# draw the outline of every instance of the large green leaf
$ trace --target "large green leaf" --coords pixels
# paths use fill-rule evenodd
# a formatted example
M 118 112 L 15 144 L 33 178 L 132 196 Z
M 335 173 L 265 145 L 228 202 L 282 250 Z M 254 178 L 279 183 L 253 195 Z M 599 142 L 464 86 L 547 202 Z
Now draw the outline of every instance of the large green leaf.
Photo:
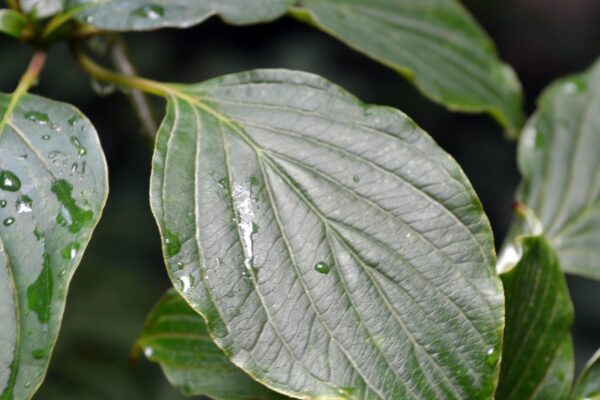
M 598 350 L 588 363 L 578 379 L 575 385 L 572 396 L 573 400 L 600 400 L 600 350 Z
M 26 24 L 26 20 L 23 15 L 15 11 L 7 9 L 0 9 L 0 32 L 18 38 Z
M 545 232 L 556 251 L 562 267 L 565 271 L 593 278 L 600 279 L 600 171 L 600 84 L 600 62 L 584 74 L 563 79 L 552 85 L 541 97 L 538 110 L 525 129 L 519 144 L 519 164 L 524 179 L 518 195 L 519 200 L 529 206 L 539 218 Z M 514 232 L 524 231 L 519 226 Z
M 176 27 L 183 28 L 198 24 L 212 16 L 218 15 L 229 23 L 237 25 L 272 21 L 285 13 L 292 0 L 190 0 L 69 0 L 69 7 L 85 7 L 78 17 L 87 23 L 104 29 L 124 31 L 133 30 L 148 30 L 169 27 Z
M 59 330 L 69 283 L 103 209 L 107 193 L 107 176 L 105 160 L 95 130 L 89 121 L 73 107 L 29 94 L 19 99 L 0 93 L 0 210 L 0 322 L 0 400 L 31 398 L 43 379 Z
M 147 318 L 142 334 L 136 345 L 143 349 L 144 353 L 150 360 L 160 363 L 170 382 L 189 396 L 196 395 L 205 395 L 217 400 L 237 400 L 284 399 L 287 398 L 259 384 L 230 362 L 209 336 L 206 324 L 200 315 L 190 307 L 176 291 L 170 290 L 158 303 Z
M 451 109 L 469 112 L 488 112 L 515 136 L 521 127 L 523 120 L 520 84 L 511 68 L 501 63 L 491 41 L 460 3 L 455 0 L 300 0 L 300 7 L 293 10 L 295 16 L 321 29 L 375 60 L 399 72 L 412 82 L 427 96 Z
M 564 277 L 555 254 L 545 238 L 539 237 L 526 237 L 520 240 L 523 254 L 518 264 L 511 270 L 501 276 L 504 284 L 506 303 L 506 322 L 500 379 L 496 399 L 501 400 L 515 399 L 564 400 L 569 396 L 574 370 L 573 350 L 570 329 L 573 319 L 573 309 Z
M 262 383 L 287 395 L 306 398 L 411 399 L 449 398 L 460 399 L 484 399 L 492 397 L 496 383 L 503 322 L 502 285 L 492 269 L 495 259 L 491 230 L 478 200 L 460 167 L 405 115 L 392 108 L 365 105 L 339 87 L 311 74 L 281 70 L 262 70 L 228 76 L 197 85 L 168 85 L 161 88 L 168 93 L 167 115 L 159 131 L 153 163 L 151 203 L 162 234 L 168 270 L 179 292 L 207 319 L 211 335 L 232 361 Z

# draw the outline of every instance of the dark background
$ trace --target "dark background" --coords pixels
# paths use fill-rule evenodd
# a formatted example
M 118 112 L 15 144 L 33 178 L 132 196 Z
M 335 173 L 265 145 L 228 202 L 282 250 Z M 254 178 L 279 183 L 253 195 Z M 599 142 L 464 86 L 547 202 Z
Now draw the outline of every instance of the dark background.
M 151 153 L 150 141 L 143 135 L 125 97 L 119 93 L 106 98 L 98 97 L 91 88 L 90 81 L 72 60 L 65 46 L 61 45 L 51 50 L 48 64 L 36 93 L 74 104 L 90 117 L 99 132 L 109 164 L 111 193 L 104 216 L 73 281 L 62 329 L 46 381 L 35 399 L 178 399 L 182 398 L 164 379 L 158 367 L 143 360 L 135 367 L 129 366 L 128 355 L 147 313 L 169 285 L 162 261 L 159 238 L 148 204 L 148 187 Z M 220 75 L 255 68 L 292 68 L 317 73 L 341 85 L 367 102 L 396 106 L 411 116 L 457 159 L 474 185 L 492 222 L 499 246 L 512 218 L 510 207 L 519 178 L 515 157 L 515 144 L 504 140 L 502 130 L 487 116 L 453 114 L 424 98 L 398 75 L 352 51 L 324 34 L 288 18 L 270 24 L 247 27 L 228 27 L 216 18 L 189 30 L 169 30 L 124 35 L 141 75 L 163 81 L 198 82 Z M 466 5 L 494 39 L 502 58 L 514 67 L 524 87 L 528 115 L 535 109 L 535 100 L 543 89 L 556 78 L 587 69 L 600 54 L 600 0 L 467 0 Z M 576 312 L 574 332 L 578 370 L 600 345 L 600 284 L 580 278 L 568 277 Z M 0 37 L 0 92 L 13 91 L 33 52 L 7 37 Z M 163 105 L 158 102 L 159 118 Z

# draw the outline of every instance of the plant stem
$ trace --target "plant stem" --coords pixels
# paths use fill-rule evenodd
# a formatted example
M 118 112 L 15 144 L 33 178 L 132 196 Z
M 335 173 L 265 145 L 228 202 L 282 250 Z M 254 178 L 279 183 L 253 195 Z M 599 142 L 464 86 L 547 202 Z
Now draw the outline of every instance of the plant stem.
M 158 126 L 153 108 L 149 98 L 145 93 L 137 89 L 133 89 L 128 93 L 128 97 L 142 127 L 142 131 L 153 140 L 155 139 Z M 110 50 L 110 56 L 117 70 L 125 75 L 132 77 L 137 75 L 136 69 L 130 60 L 126 45 L 120 37 L 115 35 L 112 39 Z
M 27 70 L 23 75 L 16 89 L 13 93 L 9 104 L 4 115 L 0 121 L 0 135 L 1 135 L 4 127 L 10 118 L 19 101 L 27 92 L 31 87 L 37 83 L 40 74 L 46 62 L 46 53 L 42 51 L 37 51 L 34 55 Z
M 541 235 L 543 232 L 543 226 L 541 222 L 532 210 L 524 204 L 520 202 L 513 203 L 513 210 L 517 215 L 525 220 L 533 235 Z
M 173 91 L 169 86 L 155 81 L 134 76 L 128 76 L 105 68 L 97 64 L 89 57 L 82 52 L 80 48 L 74 47 L 73 52 L 75 57 L 84 71 L 96 79 L 102 81 L 133 89 L 137 89 L 147 93 L 163 97 L 169 96 Z

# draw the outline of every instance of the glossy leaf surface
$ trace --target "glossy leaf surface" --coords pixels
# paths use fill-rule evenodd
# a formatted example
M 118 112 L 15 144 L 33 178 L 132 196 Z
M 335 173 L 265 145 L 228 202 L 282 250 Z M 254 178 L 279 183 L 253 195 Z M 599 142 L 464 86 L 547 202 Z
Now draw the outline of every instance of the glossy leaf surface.
M 495 399 L 500 400 L 509 400 L 545 399 L 562 400 L 568 399 L 573 378 L 574 368 L 573 349 L 570 331 L 573 319 L 573 309 L 565 279 L 552 248 L 543 237 L 526 237 L 521 240 L 523 255 L 518 264 L 510 271 L 501 275 L 504 285 L 506 301 L 506 324 L 499 386 Z
M 300 19 L 306 21 L 377 61 L 399 72 L 416 85 L 423 94 L 453 110 L 472 112 L 488 112 L 515 136 L 522 126 L 521 92 L 520 85 L 513 71 L 499 60 L 492 42 L 458 1 L 452 0 L 301 0 L 293 13 Z
M 24 12 L 33 15 L 38 18 L 44 18 L 49 17 L 63 10 L 64 2 L 63 0 L 18 0 Z
M 142 334 L 137 344 L 149 359 L 160 364 L 171 383 L 189 396 L 204 395 L 216 400 L 286 399 L 286 397 L 272 391 L 253 380 L 231 362 L 214 343 L 209 335 L 206 324 L 201 316 L 189 306 L 177 292 L 170 290 L 158 303 L 147 318 Z
M 600 399 L 600 350 L 598 350 L 588 363 L 582 372 L 575 385 L 572 396 L 572 400 L 596 400 Z
M 584 74 L 563 79 L 551 86 L 541 97 L 538 111 L 529 123 L 522 136 L 519 146 L 519 164 L 524 179 L 518 197 L 534 211 L 541 221 L 543 229 L 556 251 L 562 267 L 565 271 L 600 280 L 600 171 L 600 84 L 600 62 Z
M 26 21 L 23 15 L 12 10 L 6 9 L 0 9 L 0 32 L 17 38 L 20 37 L 21 32 L 26 25 Z
M 59 330 L 69 283 L 103 209 L 108 189 L 105 160 L 95 130 L 89 121 L 76 109 L 65 104 L 30 95 L 15 99 L 0 93 L 0 322 L 0 400 L 29 399 L 40 385 L 45 373 Z M 16 106 L 12 109 L 11 99 Z
M 149 30 L 170 27 L 184 28 L 198 24 L 212 16 L 218 15 L 227 22 L 236 25 L 267 22 L 277 18 L 284 14 L 292 0 L 205 0 L 201 1 L 193 0 L 99 0 L 70 0 L 69 4 L 70 8 L 85 6 L 84 10 L 78 15 L 80 19 L 99 28 L 123 31 L 136 30 Z
M 395 109 L 365 105 L 339 87 L 311 74 L 281 70 L 263 70 L 228 76 L 197 85 L 172 85 L 165 88 L 169 98 L 166 116 L 157 136 L 151 187 L 152 206 L 162 234 L 168 270 L 179 292 L 207 319 L 211 335 L 233 362 L 261 382 L 289 396 L 316 398 L 409 399 L 449 398 L 460 399 L 491 399 L 496 385 L 503 318 L 502 285 L 493 270 L 495 260 L 491 230 L 477 198 L 459 166 L 407 117 Z

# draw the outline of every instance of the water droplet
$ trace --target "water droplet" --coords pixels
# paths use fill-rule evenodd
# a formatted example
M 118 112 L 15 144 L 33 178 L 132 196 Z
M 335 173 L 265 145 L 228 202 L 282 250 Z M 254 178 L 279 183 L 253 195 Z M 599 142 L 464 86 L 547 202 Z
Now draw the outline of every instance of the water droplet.
M 182 262 L 178 262 L 176 265 L 179 270 L 182 270 L 184 267 L 184 263 Z
M 47 323 L 50 319 L 51 309 L 51 304 L 53 297 L 53 279 L 52 270 L 50 262 L 50 256 L 46 253 L 44 253 L 42 270 L 37 278 L 27 289 L 28 309 L 36 313 L 39 323 L 42 324 L 41 331 L 47 331 L 48 327 Z
M 59 275 L 60 277 L 64 277 L 66 274 L 66 269 L 64 269 L 60 271 Z
M 37 240 L 40 241 L 44 239 L 44 236 L 42 232 L 36 227 L 34 230 L 34 234 Z
M 177 255 L 181 249 L 181 245 L 179 240 L 177 236 L 176 236 L 171 232 L 165 228 L 163 233 L 164 237 L 164 243 L 167 251 L 167 255 L 170 257 Z
M 189 290 L 191 286 L 191 281 L 189 276 L 183 276 L 179 278 L 180 286 L 180 288 L 183 293 L 187 293 Z
M 26 387 L 24 388 L 29 388 L 31 386 L 31 382 L 27 381 L 24 386 Z
M 324 262 L 320 262 L 316 264 L 314 268 L 317 272 L 324 274 L 328 274 L 330 271 L 330 266 L 326 263 Z
M 78 252 L 80 248 L 80 243 L 76 242 L 73 242 L 64 247 L 61 253 L 63 259 L 68 260 L 72 260 L 76 257 Z
M 230 189 L 229 188 L 229 179 L 226 177 L 221 179 L 217 182 L 220 188 L 224 190 L 225 192 L 229 193 Z
M 360 177 L 355 175 L 354 177 L 353 175 L 353 179 L 352 177 L 354 183 L 356 183 L 360 182 Z
M 164 9 L 162 6 L 155 4 L 151 4 L 138 8 L 131 12 L 131 15 L 138 17 L 146 18 L 154 20 L 161 19 L 164 15 Z
M 43 135 L 42 138 L 43 140 L 47 141 L 51 139 L 51 136 L 49 135 Z
M 486 364 L 491 367 L 495 367 L 499 360 L 500 354 L 494 347 L 492 347 L 487 350 L 485 358 Z
M 5 200 L 0 200 L 0 208 L 5 208 L 7 204 L 7 201 Z
M 153 356 L 154 351 L 152 347 L 145 347 L 143 351 L 144 351 L 144 355 L 149 358 Z
M 85 156 L 87 154 L 87 150 L 81 143 L 78 139 L 77 137 L 73 136 L 70 140 L 71 144 L 78 150 L 78 155 L 81 157 Z
M 14 224 L 15 220 L 15 218 L 11 217 L 5 218 L 3 222 L 4 226 L 8 227 Z
M 74 126 L 76 123 L 80 118 L 78 115 L 72 115 L 67 121 L 70 126 Z
M 51 190 L 56 196 L 58 201 L 61 205 L 59 212 L 56 218 L 57 223 L 68 228 L 70 233 L 78 233 L 83 227 L 91 222 L 93 218 L 93 211 L 83 209 L 78 206 L 72 196 L 73 186 L 65 180 L 57 180 L 52 185 Z
M 19 178 L 12 172 L 7 170 L 2 170 L 0 173 L 0 189 L 7 191 L 14 192 L 18 191 L 21 187 L 21 182 Z
M 32 351 L 32 355 L 34 359 L 39 359 L 37 360 L 44 358 L 45 354 L 44 350 L 42 349 L 36 349 Z
M 31 198 L 26 195 L 24 195 L 19 197 L 15 205 L 16 206 L 16 210 L 18 214 L 26 213 L 30 213 L 32 210 L 32 206 L 33 202 Z
M 24 112 L 24 117 L 28 120 L 36 123 L 40 125 L 48 125 L 50 122 L 49 116 L 45 113 L 40 112 L 36 111 L 29 111 L 25 113 Z
M 19 159 L 21 160 L 25 160 L 29 157 L 28 156 L 27 154 L 23 154 L 19 156 Z

